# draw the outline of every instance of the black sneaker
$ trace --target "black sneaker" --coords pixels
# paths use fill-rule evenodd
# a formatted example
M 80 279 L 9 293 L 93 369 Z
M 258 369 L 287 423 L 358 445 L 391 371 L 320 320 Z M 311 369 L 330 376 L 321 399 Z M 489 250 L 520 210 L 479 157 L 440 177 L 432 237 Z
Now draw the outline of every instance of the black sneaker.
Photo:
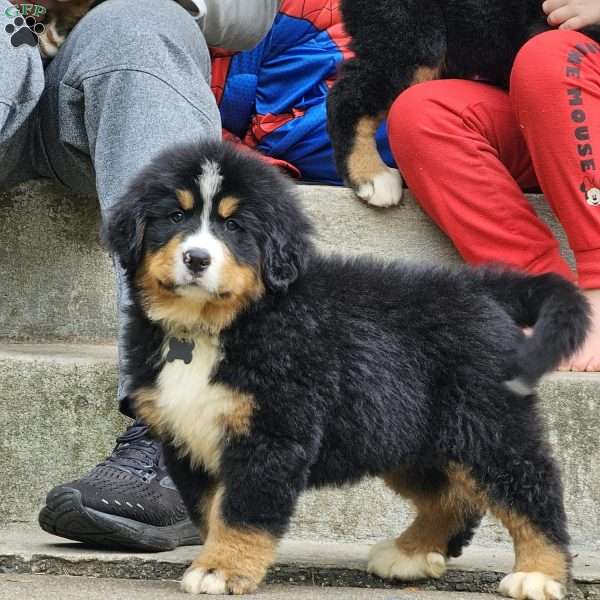
M 151 551 L 161 551 L 170 550 L 182 545 L 193 545 L 201 543 L 197 530 L 190 521 L 182 500 L 164 465 L 160 443 L 150 437 L 146 425 L 136 421 L 118 439 L 112 455 L 78 480 L 55 487 L 47 494 L 45 507 L 39 513 L 39 524 L 47 533 L 97 546 L 117 550 L 121 549 Z

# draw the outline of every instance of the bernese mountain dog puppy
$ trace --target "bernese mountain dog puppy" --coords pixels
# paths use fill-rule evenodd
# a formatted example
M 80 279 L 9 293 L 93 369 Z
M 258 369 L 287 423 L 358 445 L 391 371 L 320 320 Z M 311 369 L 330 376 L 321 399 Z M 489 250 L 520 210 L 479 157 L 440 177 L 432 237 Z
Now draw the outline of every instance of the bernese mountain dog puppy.
M 549 28 L 542 10 L 542 0 L 372 0 L 341 0 L 341 10 L 345 28 L 352 38 L 351 48 L 356 55 L 342 66 L 339 77 L 329 97 L 328 120 L 338 173 L 363 201 L 374 206 L 385 207 L 397 204 L 402 198 L 402 180 L 397 170 L 388 168 L 381 159 L 376 147 L 375 134 L 393 102 L 400 93 L 413 84 L 440 78 L 478 79 L 506 88 L 516 53 L 530 37 Z M 600 27 L 590 27 L 581 31 L 600 42 Z
M 399 537 L 373 546 L 368 570 L 384 578 L 411 579 L 442 576 L 448 558 L 458 556 L 488 508 L 511 531 L 517 555 L 515 572 L 505 578 L 500 589 L 513 598 L 561 598 L 571 569 L 560 477 L 545 436 L 534 387 L 539 378 L 582 345 L 589 322 L 589 306 L 574 285 L 553 274 L 534 277 L 498 270 L 456 269 L 320 255 L 311 244 L 311 226 L 298 201 L 292 183 L 263 161 L 220 142 L 175 147 L 159 156 L 136 177 L 108 220 L 104 237 L 126 271 L 133 294 L 125 345 L 131 407 L 164 443 L 167 465 L 194 521 L 203 529 L 205 546 L 183 578 L 182 588 L 189 593 L 245 593 L 254 591 L 264 577 L 303 489 L 356 482 L 367 476 L 383 477 L 391 489 L 414 502 L 418 512 L 415 522 Z M 532 336 L 524 335 L 522 327 L 533 327 Z

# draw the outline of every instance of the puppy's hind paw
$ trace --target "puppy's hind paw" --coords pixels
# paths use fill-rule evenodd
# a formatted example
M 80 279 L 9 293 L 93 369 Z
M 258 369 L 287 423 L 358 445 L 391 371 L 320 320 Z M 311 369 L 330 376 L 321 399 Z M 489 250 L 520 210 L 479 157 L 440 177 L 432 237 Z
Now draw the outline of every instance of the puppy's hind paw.
M 539 572 L 515 572 L 504 577 L 499 586 L 499 592 L 504 596 L 521 600 L 561 600 L 565 597 L 566 591 L 563 585 L 549 576 Z
M 400 203 L 403 194 L 402 179 L 397 169 L 388 168 L 380 172 L 370 180 L 354 186 L 355 194 L 362 200 L 372 206 L 383 208 L 394 206 Z
M 439 578 L 446 572 L 446 562 L 444 556 L 437 552 L 413 554 L 408 554 L 399 548 L 394 539 L 377 543 L 369 552 L 368 571 L 383 578 L 404 580 L 408 581 L 429 578 Z

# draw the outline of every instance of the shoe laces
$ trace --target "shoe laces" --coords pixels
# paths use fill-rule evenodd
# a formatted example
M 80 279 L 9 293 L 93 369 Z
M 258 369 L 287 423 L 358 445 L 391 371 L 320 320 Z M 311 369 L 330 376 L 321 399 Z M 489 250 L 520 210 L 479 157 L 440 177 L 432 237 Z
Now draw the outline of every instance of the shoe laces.
M 158 442 L 149 437 L 148 426 L 136 420 L 116 440 L 116 445 L 111 455 L 97 466 L 110 467 L 124 472 L 136 474 L 147 480 L 154 476 L 160 459 L 160 446 Z

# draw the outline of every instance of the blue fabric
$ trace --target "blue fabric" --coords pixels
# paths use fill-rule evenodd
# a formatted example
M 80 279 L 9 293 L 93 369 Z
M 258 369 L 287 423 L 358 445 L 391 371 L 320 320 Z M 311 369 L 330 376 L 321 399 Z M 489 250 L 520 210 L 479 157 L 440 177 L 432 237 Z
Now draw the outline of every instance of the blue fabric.
M 299 169 L 303 180 L 335 184 L 342 184 L 335 170 L 331 145 L 327 131 L 326 113 L 327 81 L 334 78 L 343 55 L 330 30 L 321 30 L 308 20 L 279 13 L 271 31 L 259 46 L 253 50 L 236 54 L 232 59 L 220 107 L 224 128 L 243 139 L 251 126 L 253 117 L 267 115 L 278 116 L 288 121 L 261 138 L 256 148 L 267 155 L 290 162 Z M 387 139 L 385 125 L 378 132 L 378 145 L 386 164 L 394 165 Z

